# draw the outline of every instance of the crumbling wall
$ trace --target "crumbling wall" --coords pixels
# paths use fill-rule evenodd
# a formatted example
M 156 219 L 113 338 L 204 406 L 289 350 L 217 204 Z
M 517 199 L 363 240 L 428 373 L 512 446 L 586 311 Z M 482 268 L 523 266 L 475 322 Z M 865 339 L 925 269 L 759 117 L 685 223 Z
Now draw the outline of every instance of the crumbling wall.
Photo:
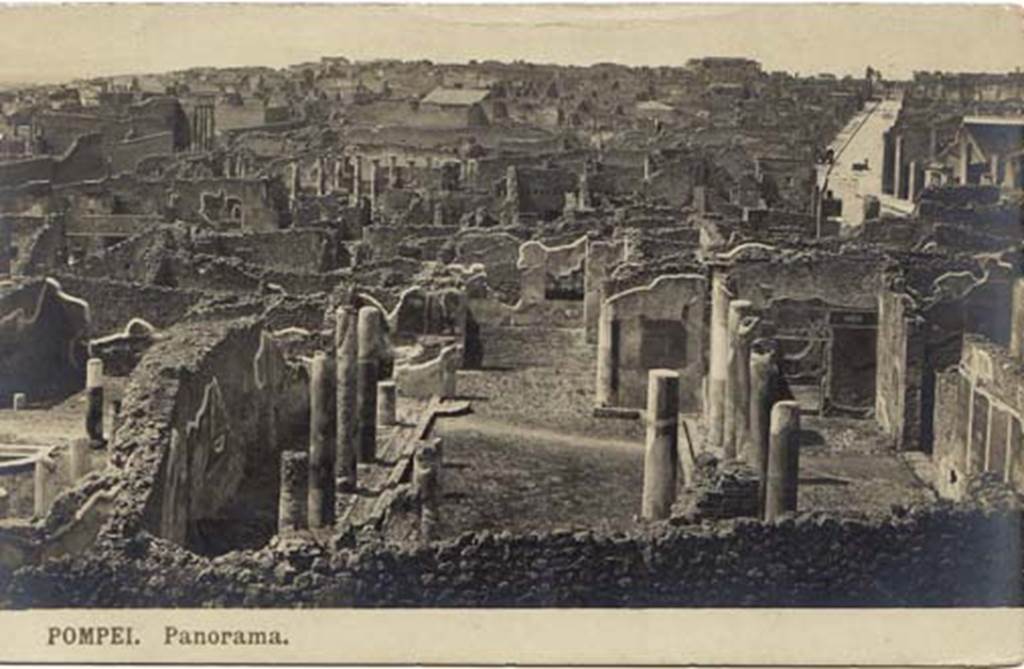
M 922 322 L 909 295 L 905 293 L 886 289 L 878 295 L 878 325 L 875 408 L 877 422 L 899 450 L 917 448 L 920 442 L 921 418 L 921 383 L 924 360 L 924 341 L 922 335 Z
M 659 368 L 675 369 L 680 373 L 680 411 L 685 413 L 699 411 L 701 404 L 701 389 L 705 366 L 703 349 L 704 345 L 705 301 L 708 288 L 706 277 L 694 274 L 661 276 L 648 286 L 631 289 L 608 298 L 602 306 L 598 343 L 599 367 L 599 383 L 606 382 L 605 401 L 610 406 L 645 408 L 649 370 Z
M 939 374 L 936 394 L 934 459 L 938 472 L 937 487 L 943 495 L 960 499 L 964 494 L 969 477 L 984 472 L 990 472 L 997 478 L 1009 484 L 1019 493 L 1024 493 L 1024 420 L 1024 363 L 1011 357 L 1007 350 L 979 336 L 969 335 L 964 338 L 962 354 L 959 365 Z
M 204 297 L 204 293 L 200 291 L 140 284 L 129 282 L 60 274 L 59 281 L 70 293 L 79 296 L 91 305 L 90 336 L 97 337 L 112 334 L 121 330 L 134 318 L 141 318 L 158 328 L 166 328 L 181 319 L 189 309 Z
M 492 231 L 462 231 L 454 240 L 454 252 L 452 260 L 466 266 L 479 263 L 485 266 L 487 274 L 487 283 L 492 295 L 506 304 L 515 304 L 520 297 L 520 274 L 517 264 L 522 239 L 507 232 Z
M 272 474 L 277 468 L 279 449 L 308 417 L 308 382 L 302 369 L 288 365 L 273 339 L 263 331 L 263 323 L 258 317 L 181 324 L 165 332 L 165 338 L 150 349 L 133 373 L 123 401 L 124 422 L 118 430 L 113 449 L 119 458 L 128 458 L 126 476 L 134 482 L 131 497 L 118 511 L 115 522 L 143 528 L 177 543 L 204 550 L 200 523 L 223 514 L 249 478 Z M 263 491 L 263 499 L 274 505 L 277 496 Z
M 246 262 L 269 268 L 288 271 L 325 272 L 339 268 L 339 248 L 334 232 L 325 229 L 309 227 L 260 233 L 207 233 L 195 239 L 195 251 L 208 254 L 237 257 Z
M 90 308 L 87 302 L 66 292 L 57 281 L 49 279 L 27 281 L 0 295 L 0 402 L 8 406 L 14 393 L 25 393 L 30 401 L 60 398 L 84 386 L 85 370 L 85 341 L 90 325 Z
M 137 553 L 130 556 L 109 550 L 56 561 L 19 572 L 7 590 L 14 606 L 156 606 L 293 607 L 301 604 L 331 607 L 481 607 L 808 606 L 813 607 L 1018 606 L 1024 601 L 1019 547 L 1022 525 L 1019 511 L 943 505 L 915 510 L 900 517 L 870 519 L 804 514 L 772 525 L 749 519 L 699 526 L 667 527 L 622 536 L 567 529 L 544 534 L 468 533 L 453 540 L 412 549 L 371 544 L 358 551 L 329 552 L 312 544 L 234 553 L 213 563 L 156 540 L 141 537 L 132 543 Z

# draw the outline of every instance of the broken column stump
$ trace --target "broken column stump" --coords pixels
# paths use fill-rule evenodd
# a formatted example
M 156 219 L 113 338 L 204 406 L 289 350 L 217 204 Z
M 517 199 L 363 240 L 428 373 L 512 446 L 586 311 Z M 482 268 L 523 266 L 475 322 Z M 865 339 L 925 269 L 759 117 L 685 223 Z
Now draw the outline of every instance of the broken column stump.
M 377 357 L 377 342 L 381 334 L 381 314 L 375 307 L 367 306 L 360 309 L 358 318 L 357 399 L 358 430 L 357 435 L 357 450 L 359 462 L 372 463 L 376 458 L 376 410 L 378 371 L 379 363 Z
M 338 308 L 335 313 L 335 333 L 336 417 L 336 485 L 338 493 L 350 493 L 355 491 L 357 486 L 357 379 L 357 314 L 355 308 L 349 305 L 345 305 Z
M 392 426 L 397 424 L 397 387 L 394 381 L 382 381 L 377 383 L 377 424 L 383 426 Z
M 441 456 L 440 451 L 440 439 L 435 439 L 430 443 L 426 444 L 416 450 L 413 460 L 413 493 L 418 501 L 420 508 L 420 538 L 424 541 L 429 541 L 436 538 L 439 523 L 440 483 Z
M 34 470 L 34 507 L 33 512 L 35 517 L 41 518 L 46 515 L 52 502 L 55 485 L 52 479 L 56 469 L 56 464 L 47 454 L 35 459 Z
M 306 523 L 305 502 L 305 487 L 309 473 L 309 456 L 305 451 L 283 451 L 281 455 L 280 488 L 279 493 L 278 520 L 278 534 L 283 535 L 304 529 Z
M 772 522 L 784 513 L 797 511 L 799 456 L 799 433 L 800 429 L 799 404 L 795 401 L 782 401 L 774 403 L 771 412 L 770 441 L 764 519 Z
M 748 437 L 750 384 L 749 375 L 749 360 L 750 334 L 756 322 L 753 304 L 746 300 L 732 300 L 729 305 L 727 328 L 728 336 L 727 373 L 724 413 L 723 451 L 726 459 L 743 459 L 743 445 Z
M 90 470 L 90 456 L 89 441 L 85 439 L 75 439 L 69 446 L 69 466 L 72 485 L 85 476 Z
M 334 409 L 333 386 L 333 375 L 326 353 L 319 351 L 313 356 L 310 368 L 310 413 L 308 499 L 307 505 L 308 523 L 309 529 L 318 529 L 332 525 L 334 513 L 334 492 L 335 446 L 332 431 Z
M 649 371 L 647 397 L 647 417 L 642 505 L 642 517 L 647 520 L 667 519 L 675 498 L 676 486 L 679 399 L 679 374 L 675 370 L 657 369 Z
M 749 463 L 759 477 L 759 503 L 763 508 L 766 486 L 769 448 L 771 406 L 778 399 L 775 395 L 778 371 L 775 359 L 778 343 L 770 339 L 758 339 L 751 346 L 749 367 L 750 383 L 748 439 L 745 444 L 744 460 Z
M 87 399 L 86 422 L 86 432 L 94 448 L 105 444 L 103 436 L 104 384 L 103 375 L 103 361 L 99 358 L 90 358 L 87 363 L 86 385 Z

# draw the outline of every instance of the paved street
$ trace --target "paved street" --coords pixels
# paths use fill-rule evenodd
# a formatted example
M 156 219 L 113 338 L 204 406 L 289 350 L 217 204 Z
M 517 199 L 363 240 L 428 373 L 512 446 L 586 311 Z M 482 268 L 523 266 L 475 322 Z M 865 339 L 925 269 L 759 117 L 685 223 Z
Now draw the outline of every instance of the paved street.
M 837 136 L 831 145 L 836 157 L 831 169 L 819 167 L 819 182 L 823 180 L 827 169 L 828 188 L 843 201 L 842 221 L 847 225 L 860 225 L 863 221 L 863 201 L 866 194 L 879 197 L 884 209 L 893 213 L 905 213 L 899 206 L 888 202 L 893 199 L 881 194 L 881 177 L 884 149 L 883 135 L 894 123 L 901 104 L 900 99 L 885 99 L 876 103 L 868 103 L 863 111 L 857 114 Z M 852 165 L 866 161 L 868 170 L 855 171 Z

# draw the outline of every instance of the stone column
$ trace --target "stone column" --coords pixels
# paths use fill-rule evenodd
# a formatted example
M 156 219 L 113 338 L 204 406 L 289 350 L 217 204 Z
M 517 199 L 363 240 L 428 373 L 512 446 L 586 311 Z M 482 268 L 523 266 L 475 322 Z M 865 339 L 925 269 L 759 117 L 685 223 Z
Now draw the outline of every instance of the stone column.
M 308 483 L 308 493 L 307 511 L 309 529 L 315 529 L 330 526 L 333 520 L 334 504 L 334 493 L 335 445 L 332 430 L 332 418 L 335 411 L 332 389 L 333 375 L 325 352 L 319 351 L 314 354 L 310 367 L 309 398 L 310 410 Z
M 86 475 L 90 470 L 90 456 L 89 441 L 84 439 L 74 439 L 69 446 L 69 468 L 72 485 Z
M 86 386 L 87 395 L 86 432 L 94 446 L 104 444 L 103 430 L 104 389 L 103 378 L 103 361 L 99 358 L 90 358 L 87 363 Z
M 338 307 L 335 313 L 336 433 L 336 484 L 338 493 L 350 493 L 355 491 L 357 486 L 357 445 L 356 441 L 357 429 L 357 314 L 355 308 L 349 304 Z
M 354 206 L 358 205 L 362 195 L 362 158 L 357 155 L 352 157 L 353 176 L 351 198 L 351 205 Z
M 713 271 L 712 281 L 708 397 L 708 404 L 706 409 L 707 425 L 707 447 L 718 450 L 724 447 L 725 410 L 728 370 L 728 319 L 730 296 L 728 288 L 728 277 L 723 268 L 717 266 Z
M 374 462 L 376 453 L 376 388 L 378 376 L 377 342 L 381 335 L 380 313 L 376 307 L 364 306 L 359 310 L 358 321 L 357 396 L 358 431 L 357 436 L 357 454 L 360 462 Z
M 341 189 L 343 181 L 344 169 L 343 157 L 336 157 L 333 164 L 332 181 L 332 191 L 337 191 Z
M 903 152 L 903 136 L 896 136 L 894 144 L 894 149 L 893 194 L 896 199 L 902 199 L 901 192 L 903 184 L 902 170 Z
M 598 323 L 597 362 L 597 377 L 595 399 L 597 406 L 605 407 L 614 405 L 617 399 L 617 381 L 614 336 L 614 306 L 605 300 L 601 302 Z
M 749 409 L 749 437 L 746 442 L 744 458 L 759 475 L 759 504 L 763 509 L 766 486 L 769 449 L 771 407 L 775 400 L 774 395 L 778 372 L 775 359 L 777 344 L 773 339 L 758 339 L 751 345 L 749 366 L 750 384 Z
M 53 489 L 52 476 L 57 464 L 47 455 L 43 455 L 35 460 L 34 469 L 34 517 L 41 518 L 46 515 L 50 507 L 53 497 Z
M 413 469 L 413 491 L 420 504 L 420 538 L 424 541 L 430 541 L 436 537 L 439 520 L 440 482 L 440 459 L 439 438 L 417 449 L 414 456 Z
M 375 208 L 378 192 L 378 184 L 380 161 L 377 159 L 373 159 L 370 168 L 369 191 L 369 196 L 371 208 Z
M 749 374 L 749 357 L 750 335 L 757 321 L 752 303 L 746 300 L 733 300 L 729 306 L 727 329 L 729 341 L 727 383 L 725 397 L 725 409 L 723 447 L 726 457 L 742 459 L 744 444 L 748 437 L 749 425 L 749 399 L 750 395 Z
M 397 387 L 394 381 L 380 381 L 377 385 L 377 424 L 383 426 L 392 426 L 397 424 Z
M 764 515 L 766 521 L 773 521 L 784 513 L 797 511 L 797 503 L 799 460 L 799 439 L 800 423 L 798 402 L 789 400 L 776 402 L 771 411 L 768 470 Z
M 678 455 L 679 373 L 674 370 L 656 369 L 649 372 L 647 395 L 646 431 L 642 507 L 642 517 L 648 521 L 668 518 L 675 497 Z
M 388 184 L 389 188 L 397 188 L 399 184 L 398 168 L 397 163 L 397 156 L 391 155 L 388 158 Z
M 15 411 L 20 411 L 25 409 L 27 404 L 26 397 L 25 393 L 14 393 L 12 397 L 12 409 Z
M 968 140 L 965 131 L 961 130 L 961 135 L 959 139 L 959 146 L 958 175 L 960 181 L 960 185 L 965 185 L 968 183 L 969 169 L 971 158 L 971 148 Z
M 294 210 L 300 190 L 301 186 L 300 168 L 297 162 L 292 162 L 290 165 L 289 192 L 289 200 L 290 208 Z
M 282 451 L 281 458 L 280 483 L 278 517 L 278 533 L 282 535 L 299 530 L 304 529 L 306 519 L 303 489 L 304 485 L 308 478 L 309 462 L 308 452 L 303 451 Z
M 6 518 L 10 513 L 10 496 L 6 488 L 0 487 L 0 519 Z

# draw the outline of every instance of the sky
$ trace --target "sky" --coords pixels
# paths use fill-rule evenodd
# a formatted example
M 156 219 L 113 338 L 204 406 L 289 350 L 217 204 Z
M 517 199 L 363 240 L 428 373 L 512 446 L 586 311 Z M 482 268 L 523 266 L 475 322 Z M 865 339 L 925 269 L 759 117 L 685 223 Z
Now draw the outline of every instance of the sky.
M 615 62 L 631 65 L 682 65 L 690 57 L 709 55 L 745 56 L 759 59 L 767 70 L 861 75 L 869 64 L 890 78 L 907 78 L 916 70 L 981 71 L 1007 72 L 1024 64 L 1024 7 L 1007 5 L 807 5 L 734 4 L 474 5 L 295 5 L 247 4 L 8 5 L 0 7 L 0 83 L 59 82 L 78 77 L 166 71 L 196 66 L 262 65 L 280 67 L 329 55 L 361 60 L 377 58 L 428 59 L 438 62 L 463 62 L 472 58 L 575 64 Z

